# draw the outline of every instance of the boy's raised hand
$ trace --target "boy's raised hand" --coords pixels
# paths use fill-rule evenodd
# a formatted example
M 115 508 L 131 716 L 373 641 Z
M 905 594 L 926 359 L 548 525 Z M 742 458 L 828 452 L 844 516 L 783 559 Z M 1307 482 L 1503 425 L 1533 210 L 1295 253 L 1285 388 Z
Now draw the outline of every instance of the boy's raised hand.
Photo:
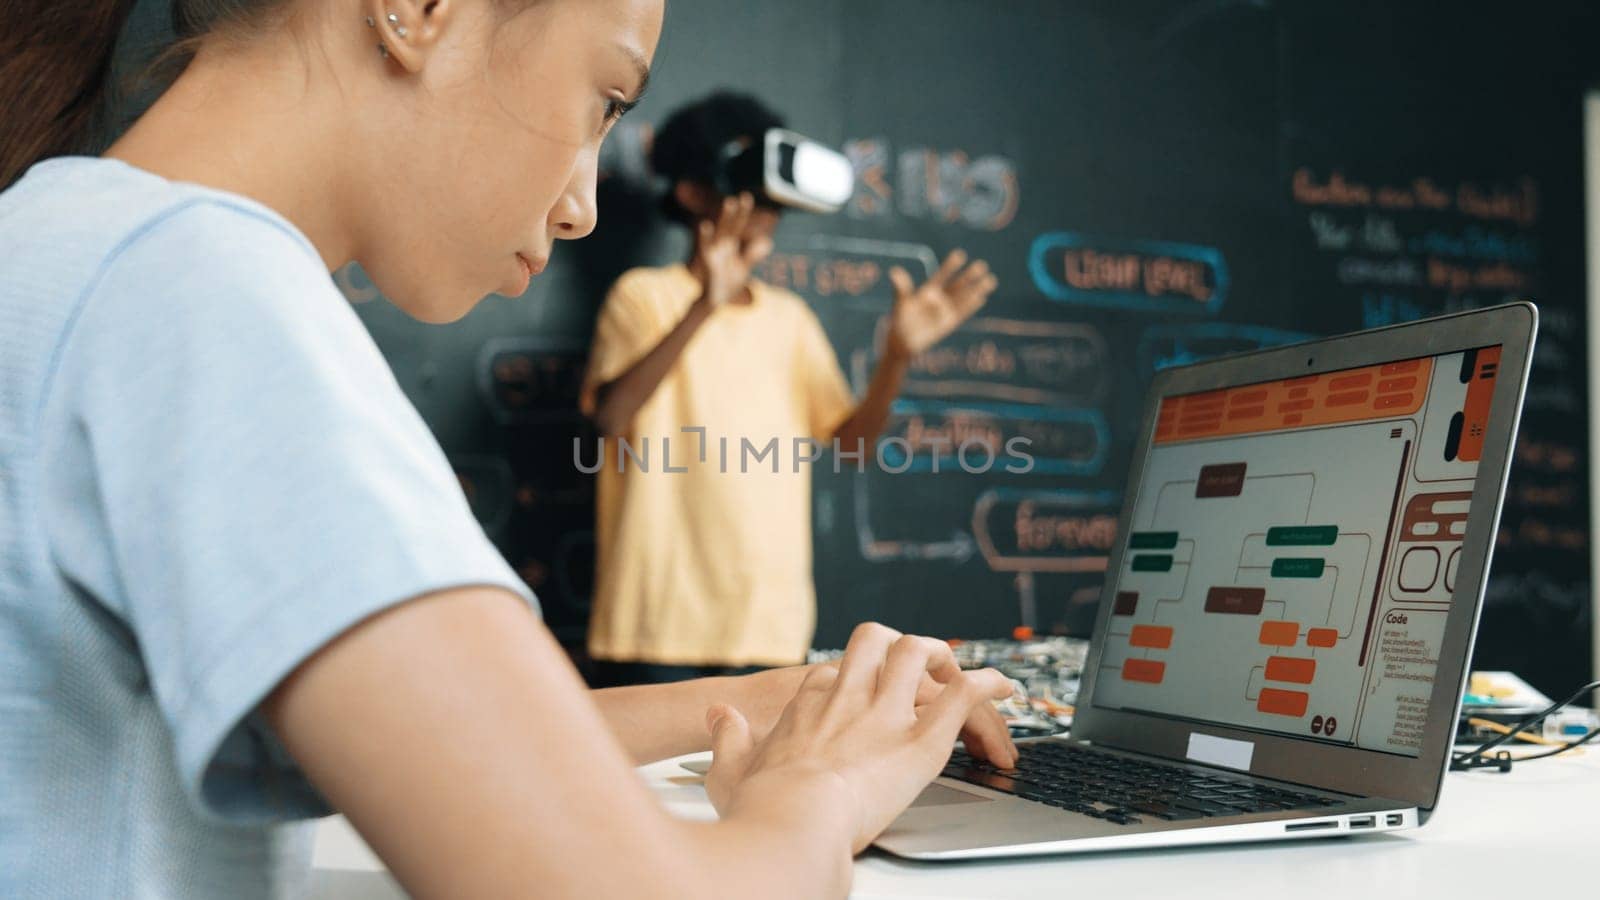
M 765 236 L 746 241 L 745 236 L 754 206 L 754 197 L 747 192 L 724 200 L 716 221 L 704 220 L 698 224 L 696 254 L 689 268 L 702 285 L 702 300 L 714 310 L 740 297 L 746 287 L 753 271 L 773 250 L 773 241 Z
M 898 266 L 891 269 L 889 275 L 896 294 L 891 314 L 888 351 L 904 358 L 915 356 L 943 339 L 984 305 L 999 283 L 985 261 L 977 260 L 968 264 L 965 252 L 957 248 L 947 256 L 938 270 L 923 285 L 914 287 L 910 274 Z

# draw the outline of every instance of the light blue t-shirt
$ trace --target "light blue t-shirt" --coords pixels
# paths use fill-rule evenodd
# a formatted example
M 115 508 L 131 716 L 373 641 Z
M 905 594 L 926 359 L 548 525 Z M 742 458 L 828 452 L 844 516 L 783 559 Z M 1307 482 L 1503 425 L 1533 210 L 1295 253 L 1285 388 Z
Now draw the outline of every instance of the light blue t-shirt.
M 468 584 L 499 585 L 533 599 L 478 526 L 443 454 L 307 239 L 277 213 L 239 196 L 168 181 L 117 161 L 79 157 L 42 162 L 0 196 L 0 896 L 147 897 L 294 895 L 306 882 L 311 841 L 300 820 L 330 811 L 255 712 L 260 701 L 298 664 L 363 617 L 423 593 Z

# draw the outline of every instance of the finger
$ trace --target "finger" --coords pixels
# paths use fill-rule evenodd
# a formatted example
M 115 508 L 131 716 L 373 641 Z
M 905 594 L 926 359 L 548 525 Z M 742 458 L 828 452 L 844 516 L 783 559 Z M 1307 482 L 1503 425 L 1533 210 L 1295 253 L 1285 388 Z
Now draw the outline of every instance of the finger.
M 942 286 L 947 283 L 949 279 L 957 273 L 967 261 L 967 255 L 964 250 L 957 248 L 949 253 L 939 268 L 929 280 L 928 284 Z
M 728 704 L 715 704 L 707 710 L 707 728 L 711 737 L 712 753 L 729 764 L 741 761 L 753 746 L 748 722 L 740 711 Z
M 773 252 L 774 242 L 770 237 L 762 236 L 747 243 L 742 252 L 743 259 L 746 266 L 754 268 L 764 261 Z
M 963 318 L 970 317 L 985 305 L 989 297 L 998 285 L 998 279 L 991 273 L 981 281 L 973 290 L 956 296 L 955 300 L 956 308 Z
M 893 266 L 889 272 L 889 277 L 895 291 L 897 301 L 914 292 L 914 284 L 908 272 L 900 266 Z
M 732 197 L 725 197 L 722 202 L 716 222 L 715 239 L 720 241 L 738 233 L 732 228 L 737 211 L 737 200 Z
M 754 199 L 752 194 L 746 192 L 739 196 L 735 219 L 735 226 L 731 234 L 735 237 L 741 239 L 746 232 L 753 213 L 754 205 Z
M 920 680 L 915 701 L 918 707 L 932 702 L 943 691 L 943 683 L 934 679 L 932 674 L 924 672 Z
M 1002 714 L 991 704 L 985 703 L 977 706 L 963 725 L 960 736 L 968 752 L 976 758 L 990 763 L 1000 768 L 1013 768 L 1019 755 L 1009 729 Z
M 974 314 L 985 305 L 990 295 L 998 285 L 998 279 L 990 272 L 961 291 L 951 291 L 953 307 L 963 320 Z
M 877 699 L 891 710 L 903 709 L 908 711 L 914 709 L 917 692 L 924 675 L 931 675 L 936 681 L 947 682 L 959 676 L 960 670 L 949 644 L 931 638 L 904 634 L 889 648 L 882 672 L 878 680 Z
M 701 248 L 706 248 L 712 243 L 715 236 L 715 224 L 710 220 L 701 220 L 696 227 L 696 235 Z
M 839 668 L 835 691 L 854 692 L 871 696 L 874 690 L 889 647 L 902 636 L 900 632 L 877 623 L 868 622 L 857 626 L 852 633 Z
M 918 723 L 918 729 L 925 735 L 931 735 L 941 740 L 952 742 L 977 705 L 1010 697 L 1013 691 L 1012 682 L 994 668 L 964 671 L 950 682 L 934 701 L 923 708 Z
M 820 664 L 810 668 L 803 679 L 799 691 L 815 691 L 819 692 L 830 690 L 838 677 L 840 667 L 830 664 Z
M 834 663 L 810 667 L 793 695 L 784 705 L 778 721 L 808 721 L 827 706 L 833 694 L 833 688 L 838 676 L 838 667 Z
M 959 676 L 962 670 L 957 666 L 952 668 L 947 668 L 925 672 L 918 689 L 915 702 L 920 706 L 930 703 L 939 696 L 948 682 Z M 954 649 L 952 645 L 952 655 Z
M 947 289 L 949 293 L 956 295 L 975 290 L 981 281 L 991 273 L 985 260 L 976 260 L 952 278 Z
M 708 709 L 706 718 L 713 754 L 712 763 L 707 775 L 708 792 L 723 796 L 726 787 L 738 782 L 746 769 L 754 744 L 747 719 L 736 709 L 725 704 L 716 704 Z

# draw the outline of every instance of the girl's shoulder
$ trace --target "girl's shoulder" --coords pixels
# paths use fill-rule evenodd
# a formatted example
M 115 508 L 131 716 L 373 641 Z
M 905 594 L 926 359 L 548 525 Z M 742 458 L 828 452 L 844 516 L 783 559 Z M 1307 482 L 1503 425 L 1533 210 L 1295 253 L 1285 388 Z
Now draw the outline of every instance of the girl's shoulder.
M 65 371 L 77 378 L 114 377 L 165 365 L 218 378 L 229 363 L 255 351 L 261 368 L 299 358 L 325 377 L 348 377 L 353 368 L 385 372 L 380 355 L 307 239 L 277 212 L 246 198 L 190 184 L 172 182 L 114 160 L 67 156 L 37 165 L 0 197 L 0 306 L 0 333 L 9 349 L 0 360 L 0 417 L 27 431 L 48 398 L 61 394 Z
M 326 278 L 314 247 L 293 225 L 271 209 L 246 197 L 193 184 L 170 181 L 117 160 L 97 157 L 59 157 L 40 162 L 0 196 L 0 244 L 13 250 L 0 265 L 0 289 L 20 283 L 56 289 L 48 293 L 77 295 L 125 252 L 136 246 L 141 254 L 168 256 L 175 270 L 202 268 L 261 270 L 264 259 L 274 266 L 306 267 Z

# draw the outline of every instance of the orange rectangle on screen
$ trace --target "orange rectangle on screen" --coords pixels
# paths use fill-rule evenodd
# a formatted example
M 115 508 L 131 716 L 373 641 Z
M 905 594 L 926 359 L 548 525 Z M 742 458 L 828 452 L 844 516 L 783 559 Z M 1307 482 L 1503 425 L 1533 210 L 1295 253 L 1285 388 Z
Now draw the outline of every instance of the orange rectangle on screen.
M 1122 676 L 1124 680 L 1156 684 L 1160 683 L 1164 676 L 1165 663 L 1160 661 L 1130 658 L 1125 660 L 1122 669 Z
M 1308 646 L 1322 648 L 1330 648 L 1336 645 L 1338 637 L 1337 629 L 1329 628 L 1315 628 L 1307 630 L 1306 641 Z
M 1136 625 L 1131 630 L 1129 642 L 1132 646 L 1145 648 L 1166 649 L 1171 646 L 1173 629 L 1168 626 L 1142 625 Z
M 1421 406 L 1434 371 L 1433 358 L 1422 358 L 1233 388 L 1164 398 L 1158 415 L 1155 443 L 1161 443 L 1392 418 L 1417 412 Z M 1488 360 L 1489 348 L 1478 352 L 1481 360 Z M 1463 449 L 1475 452 L 1477 448 L 1464 444 Z
M 1299 628 L 1298 623 L 1286 621 L 1264 621 L 1261 626 L 1259 634 L 1259 640 L 1261 644 L 1271 646 L 1292 646 L 1297 642 Z
M 1496 346 L 1478 350 L 1473 354 L 1472 365 L 1463 412 L 1463 421 L 1459 439 L 1457 458 L 1464 461 L 1478 461 L 1481 456 L 1502 348 Z
M 1369 397 L 1369 393 L 1363 390 L 1344 393 L 1332 394 L 1328 395 L 1324 402 L 1327 407 L 1338 407 L 1365 404 Z
M 1271 688 L 1262 688 L 1257 703 L 1258 712 L 1296 717 L 1301 717 L 1305 714 L 1309 701 L 1309 696 L 1306 692 L 1284 690 Z
M 1410 406 L 1415 402 L 1412 394 L 1392 394 L 1378 397 L 1374 405 L 1376 409 L 1383 410 L 1405 408 Z
M 1313 680 L 1316 664 L 1315 659 L 1293 657 L 1273 656 L 1268 659 L 1265 671 L 1266 680 L 1303 684 L 1309 684 Z

